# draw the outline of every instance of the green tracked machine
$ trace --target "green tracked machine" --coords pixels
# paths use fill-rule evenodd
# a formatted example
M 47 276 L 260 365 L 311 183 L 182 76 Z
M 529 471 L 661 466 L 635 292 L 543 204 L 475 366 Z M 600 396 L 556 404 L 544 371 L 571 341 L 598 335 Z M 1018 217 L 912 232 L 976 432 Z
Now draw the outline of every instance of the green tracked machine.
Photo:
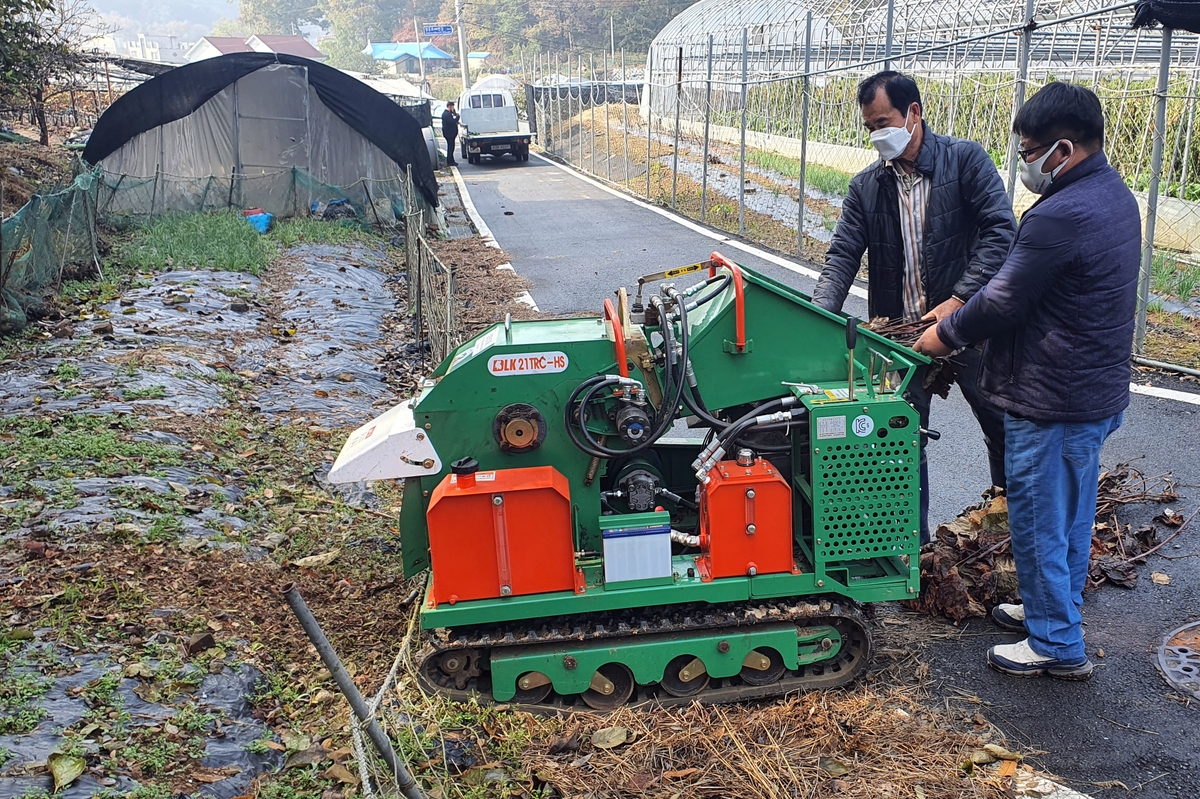
M 405 575 L 432 572 L 419 613 L 424 636 L 417 677 L 427 689 L 455 698 L 479 697 L 547 710 L 610 709 L 638 700 L 728 702 L 846 684 L 864 670 L 874 647 L 861 608 L 866 603 L 913 598 L 918 592 L 920 421 L 901 394 L 924 357 L 856 325 L 857 320 L 816 308 L 805 295 L 714 253 L 709 261 L 641 279 L 632 303 L 623 288 L 598 317 L 499 323 L 457 348 L 420 386 L 419 394 L 351 434 L 329 475 L 333 482 L 403 479 L 400 535 Z M 683 290 L 660 281 L 679 277 L 696 281 Z

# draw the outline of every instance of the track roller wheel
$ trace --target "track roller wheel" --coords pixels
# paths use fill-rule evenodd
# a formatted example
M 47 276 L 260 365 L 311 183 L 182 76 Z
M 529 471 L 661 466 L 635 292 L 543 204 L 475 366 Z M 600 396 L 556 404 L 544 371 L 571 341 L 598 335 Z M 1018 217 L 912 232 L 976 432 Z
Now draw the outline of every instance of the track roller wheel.
M 539 672 L 529 672 L 520 676 L 517 681 L 517 689 L 516 693 L 511 701 L 518 704 L 535 704 L 543 702 L 549 695 L 552 689 L 552 683 L 549 677 Z
M 691 655 L 682 655 L 673 659 L 667 664 L 660 685 L 669 695 L 677 697 L 685 697 L 695 695 L 708 686 L 710 679 L 703 662 L 698 658 Z
M 592 678 L 590 688 L 580 695 L 583 702 L 593 709 L 601 711 L 610 711 L 625 704 L 632 696 L 635 684 L 631 670 L 621 663 L 608 663 L 598 669 Z
M 754 650 L 747 658 L 747 662 L 740 671 L 739 676 L 746 684 L 754 686 L 763 686 L 771 684 L 777 681 L 782 677 L 786 670 L 782 657 L 772 648 L 765 647 Z M 749 663 L 752 658 L 755 662 Z

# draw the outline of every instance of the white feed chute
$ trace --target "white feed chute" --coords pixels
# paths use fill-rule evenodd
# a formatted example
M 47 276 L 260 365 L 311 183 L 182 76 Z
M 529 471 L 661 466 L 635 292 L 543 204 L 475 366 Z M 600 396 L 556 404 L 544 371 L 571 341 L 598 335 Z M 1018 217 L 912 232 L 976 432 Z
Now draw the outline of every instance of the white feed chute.
M 417 428 L 411 405 L 404 403 L 393 408 L 352 433 L 343 447 L 328 476 L 330 483 L 344 483 L 436 475 L 443 467 L 427 431 Z

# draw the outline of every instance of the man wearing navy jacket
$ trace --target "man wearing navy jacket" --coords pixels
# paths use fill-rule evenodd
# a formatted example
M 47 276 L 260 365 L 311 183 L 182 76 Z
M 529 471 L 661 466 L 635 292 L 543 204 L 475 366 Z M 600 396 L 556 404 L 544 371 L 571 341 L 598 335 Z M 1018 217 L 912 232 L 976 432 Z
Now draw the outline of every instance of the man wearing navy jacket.
M 991 647 L 987 662 L 998 671 L 1019 676 L 1047 675 L 1063 679 L 1088 679 L 1093 667 L 1085 652 L 1081 623 L 1082 593 L 1087 578 L 1102 444 L 1120 425 L 1129 400 L 1130 367 L 1141 245 L 1140 213 L 1135 199 L 1103 153 L 1104 119 L 1096 94 L 1078 85 L 1054 82 L 1044 87 L 1018 112 L 1012 129 L 1020 136 L 1019 166 L 1022 183 L 1041 198 L 1023 215 L 1012 250 L 994 277 L 961 308 L 924 333 L 915 349 L 935 357 L 987 340 L 978 391 L 1005 411 L 1005 466 L 1012 545 L 1023 605 L 998 605 L 992 616 L 1003 627 L 1027 633 L 1025 641 Z

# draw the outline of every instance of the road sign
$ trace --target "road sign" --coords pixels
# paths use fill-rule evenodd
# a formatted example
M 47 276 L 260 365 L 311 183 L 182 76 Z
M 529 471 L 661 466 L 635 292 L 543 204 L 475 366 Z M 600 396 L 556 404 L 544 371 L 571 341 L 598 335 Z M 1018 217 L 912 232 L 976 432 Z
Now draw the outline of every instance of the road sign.
M 423 24 L 423 33 L 425 37 L 444 36 L 449 36 L 453 35 L 453 26 L 449 24 Z

